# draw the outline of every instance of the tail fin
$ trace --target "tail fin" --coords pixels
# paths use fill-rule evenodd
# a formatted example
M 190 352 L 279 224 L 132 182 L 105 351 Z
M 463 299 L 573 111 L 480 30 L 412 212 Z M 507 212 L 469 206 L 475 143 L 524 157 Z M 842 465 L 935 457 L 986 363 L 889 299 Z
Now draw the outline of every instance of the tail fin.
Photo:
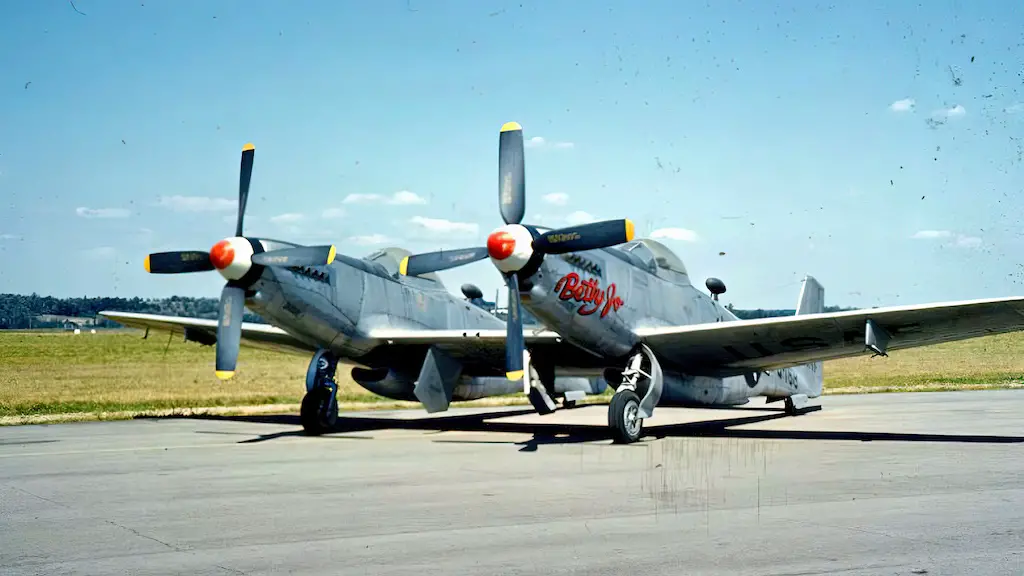
M 811 314 L 824 312 L 825 308 L 824 299 L 824 289 L 816 279 L 808 275 L 804 279 L 797 306 L 796 315 L 807 314 Z
M 825 312 L 824 289 L 816 279 L 808 275 L 804 279 L 796 310 L 796 315 L 802 315 L 820 313 Z M 807 378 L 813 394 L 808 397 L 816 397 L 821 394 L 823 387 L 823 362 L 817 362 L 800 367 L 803 372 L 802 376 Z

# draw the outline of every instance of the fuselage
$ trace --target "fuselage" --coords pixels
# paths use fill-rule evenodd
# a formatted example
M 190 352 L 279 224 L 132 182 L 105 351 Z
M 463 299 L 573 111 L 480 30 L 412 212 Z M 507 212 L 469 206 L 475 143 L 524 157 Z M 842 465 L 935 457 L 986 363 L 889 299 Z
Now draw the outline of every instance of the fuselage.
M 313 346 L 327 348 L 339 356 L 358 362 L 373 354 L 376 343 L 365 336 L 370 330 L 377 328 L 443 329 L 456 328 L 503 329 L 505 324 L 491 313 L 449 292 L 440 282 L 425 278 L 396 275 L 398 263 L 394 252 L 383 251 L 351 264 L 340 259 L 327 266 L 312 268 L 264 268 L 258 281 L 254 283 L 246 300 L 247 307 L 271 322 Z M 295 246 L 287 242 L 259 239 L 267 250 Z
M 659 243 L 648 240 L 637 240 L 621 246 L 545 257 L 537 271 L 520 281 L 523 306 L 547 326 L 575 345 L 609 359 L 609 364 L 621 367 L 640 340 L 636 333 L 639 328 L 675 326 L 740 320 L 737 316 L 706 293 L 695 289 L 681 260 Z M 741 404 L 756 396 L 784 397 L 796 393 L 805 393 L 812 397 L 820 394 L 820 364 L 736 377 L 693 376 L 687 373 L 687 366 L 670 357 L 658 356 L 665 375 L 665 388 L 661 403 L 716 405 Z

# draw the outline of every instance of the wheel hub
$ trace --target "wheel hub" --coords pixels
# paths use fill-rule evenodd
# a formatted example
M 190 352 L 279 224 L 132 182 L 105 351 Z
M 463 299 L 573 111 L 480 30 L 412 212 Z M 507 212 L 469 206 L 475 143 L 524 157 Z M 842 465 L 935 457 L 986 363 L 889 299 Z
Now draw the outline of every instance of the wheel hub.
M 640 430 L 641 423 L 638 417 L 638 410 L 639 406 L 635 402 L 631 402 L 626 405 L 624 412 L 624 423 L 630 435 L 637 435 Z

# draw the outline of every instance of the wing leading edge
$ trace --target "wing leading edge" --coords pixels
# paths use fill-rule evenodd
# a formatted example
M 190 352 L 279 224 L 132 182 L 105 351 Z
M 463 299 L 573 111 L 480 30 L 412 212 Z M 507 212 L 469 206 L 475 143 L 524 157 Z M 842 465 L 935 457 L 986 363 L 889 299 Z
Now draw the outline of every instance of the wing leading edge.
M 206 344 L 212 344 L 216 341 L 217 329 L 217 320 L 208 319 L 113 311 L 100 311 L 99 315 L 126 326 L 134 328 L 184 334 L 187 339 Z M 242 322 L 241 342 L 252 347 L 305 353 L 317 350 L 276 326 L 265 324 Z
M 995 334 L 1024 330 L 1024 296 L 881 308 L 702 324 L 689 326 L 648 328 L 637 330 L 637 335 L 659 355 L 696 375 L 732 376 L 755 371 L 772 370 L 807 363 L 930 345 Z

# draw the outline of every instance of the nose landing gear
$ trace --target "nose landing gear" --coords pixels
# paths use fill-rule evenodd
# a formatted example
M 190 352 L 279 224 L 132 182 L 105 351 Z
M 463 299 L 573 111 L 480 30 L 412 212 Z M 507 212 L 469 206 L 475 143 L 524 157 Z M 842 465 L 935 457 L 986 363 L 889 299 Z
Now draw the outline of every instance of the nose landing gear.
M 626 369 L 622 371 L 622 379 L 608 407 L 608 423 L 616 443 L 634 443 L 640 438 L 643 420 L 652 416 L 655 407 L 660 399 L 663 386 L 663 377 L 660 365 L 652 350 L 645 344 L 641 344 L 638 349 L 631 357 Z
M 304 431 L 310 435 L 318 435 L 331 431 L 337 423 L 338 416 L 337 385 L 334 378 L 338 360 L 327 350 L 320 350 L 313 357 L 307 370 L 306 385 L 307 391 L 301 403 L 300 418 Z

